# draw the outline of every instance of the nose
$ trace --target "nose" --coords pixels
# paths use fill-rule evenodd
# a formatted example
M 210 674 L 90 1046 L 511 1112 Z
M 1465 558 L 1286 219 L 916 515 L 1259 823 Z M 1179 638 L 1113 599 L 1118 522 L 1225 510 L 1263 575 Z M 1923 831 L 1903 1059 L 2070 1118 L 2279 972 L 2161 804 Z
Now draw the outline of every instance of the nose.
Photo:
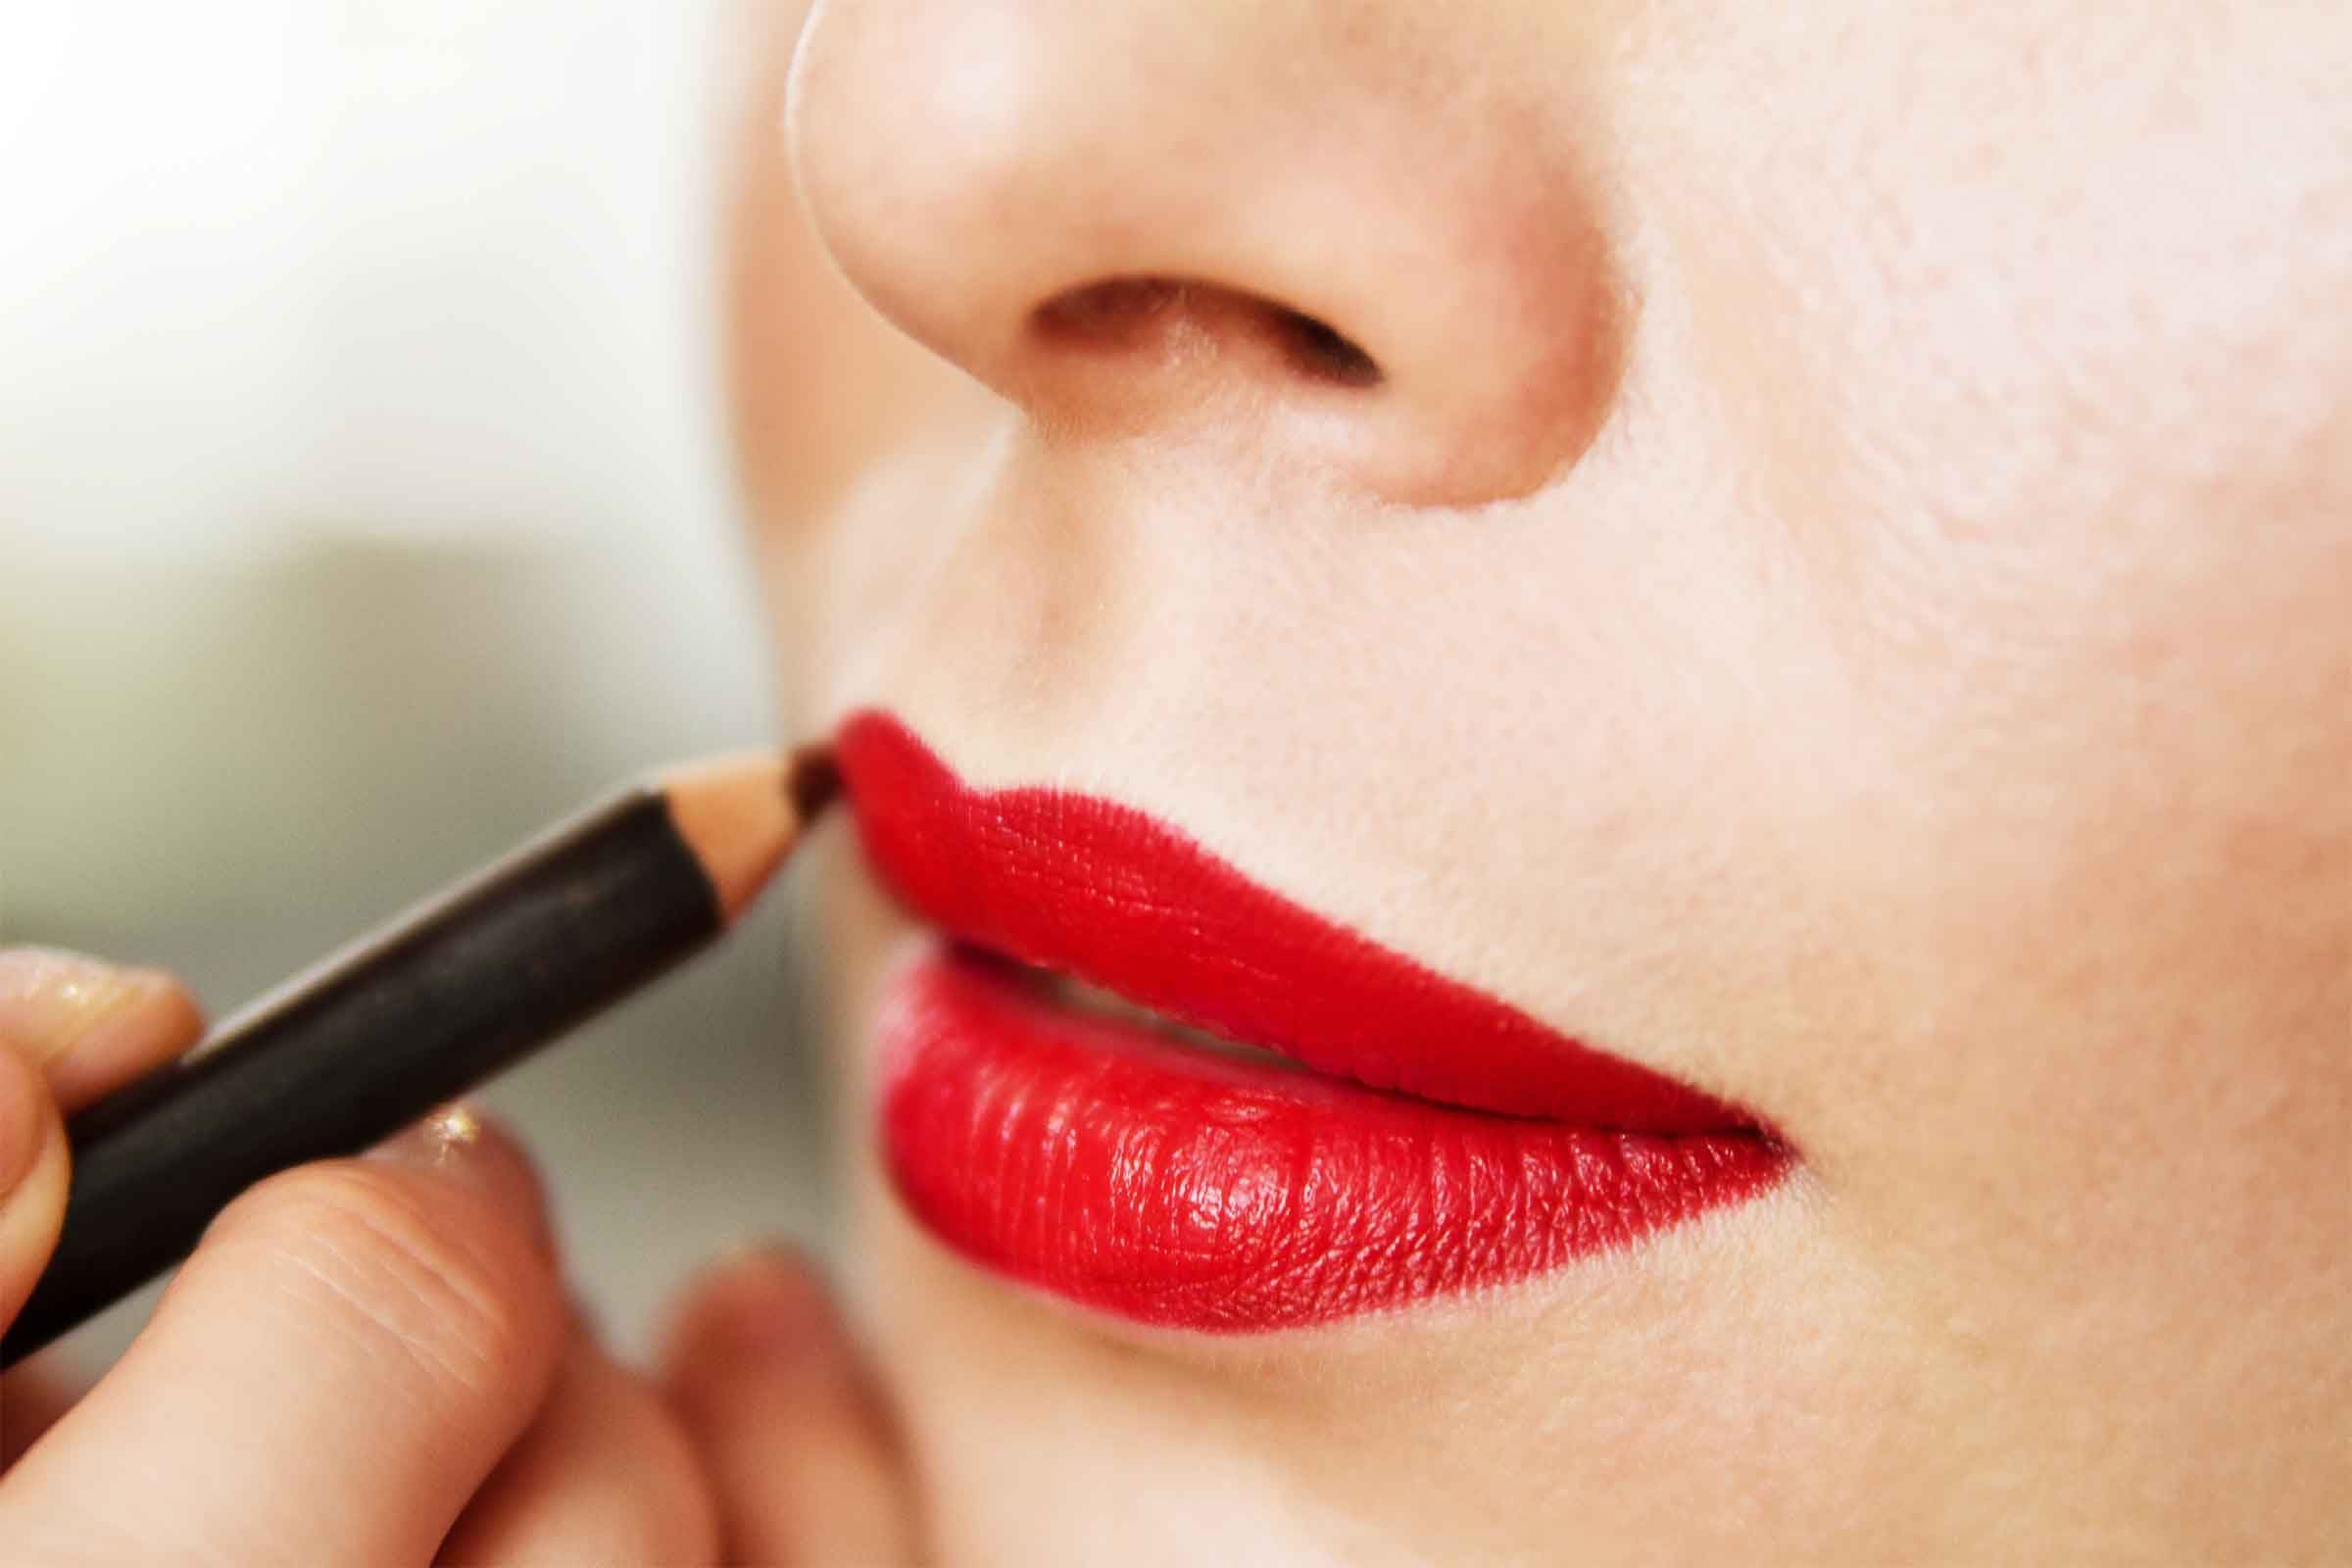
M 1492 66 L 1447 68 L 1443 25 L 1364 24 L 1364 8 L 1241 0 L 849 0 L 820 6 L 800 44 L 788 116 L 797 173 L 815 227 L 848 278 L 897 326 L 1024 409 L 1048 437 L 1074 441 L 1208 440 L 1251 461 L 1315 469 L 1340 488 L 1392 504 L 1463 505 L 1526 495 L 1565 472 L 1600 426 L 1615 386 L 1624 311 L 1579 140 L 1559 123 L 1561 91 L 1514 90 Z

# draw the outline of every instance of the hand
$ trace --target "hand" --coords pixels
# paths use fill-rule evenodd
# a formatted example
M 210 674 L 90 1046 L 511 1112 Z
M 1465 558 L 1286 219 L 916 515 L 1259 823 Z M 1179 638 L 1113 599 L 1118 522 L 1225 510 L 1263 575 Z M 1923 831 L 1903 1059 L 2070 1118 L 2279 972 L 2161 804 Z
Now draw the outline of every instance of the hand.
M 669 1334 L 662 1380 L 716 1491 L 726 1562 L 887 1568 L 928 1560 L 917 1546 L 921 1520 L 913 1487 L 877 1383 L 868 1375 L 815 1270 L 788 1250 L 744 1255 L 710 1272 L 689 1292 Z
M 217 1219 L 124 1356 L 77 1402 L 32 1393 L 12 1373 L 0 1408 L 11 1464 L 0 1478 L 0 1535 L 10 1562 L 700 1562 L 716 1553 L 714 1503 L 680 1424 L 654 1390 L 608 1358 L 567 1313 L 536 1180 L 520 1152 L 491 1126 L 460 1113 L 437 1118 L 367 1158 L 317 1163 L 262 1183 Z M 198 1010 L 170 979 L 53 954 L 0 949 L 0 1328 L 19 1310 L 56 1240 L 70 1177 L 61 1116 L 179 1054 L 197 1037 Z M 18 1431 L 23 1414 L 47 1430 Z

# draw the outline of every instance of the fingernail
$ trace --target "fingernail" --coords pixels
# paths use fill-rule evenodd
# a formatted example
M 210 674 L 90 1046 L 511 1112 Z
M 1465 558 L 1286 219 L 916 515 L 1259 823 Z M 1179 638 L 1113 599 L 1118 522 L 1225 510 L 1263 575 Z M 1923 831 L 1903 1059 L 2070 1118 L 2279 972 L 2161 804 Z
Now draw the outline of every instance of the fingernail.
M 371 1151 L 374 1155 L 396 1162 L 446 1170 L 466 1180 L 484 1180 L 483 1146 L 492 1134 L 477 1110 L 461 1102 L 441 1107 Z
M 435 1171 L 483 1192 L 526 1215 L 541 1250 L 552 1257 L 555 1246 L 536 1174 L 519 1145 L 491 1119 L 468 1104 L 455 1102 L 434 1112 L 371 1151 L 369 1156 Z
M 76 954 L 37 947 L 0 950 L 0 1037 L 53 1073 L 71 1058 L 114 1058 L 164 1054 L 197 1028 L 194 1004 L 174 979 L 156 970 L 119 967 Z
M 47 1130 L 43 1106 L 45 1093 L 37 1066 L 12 1053 L 0 1051 L 0 1200 L 13 1193 L 36 1162 Z

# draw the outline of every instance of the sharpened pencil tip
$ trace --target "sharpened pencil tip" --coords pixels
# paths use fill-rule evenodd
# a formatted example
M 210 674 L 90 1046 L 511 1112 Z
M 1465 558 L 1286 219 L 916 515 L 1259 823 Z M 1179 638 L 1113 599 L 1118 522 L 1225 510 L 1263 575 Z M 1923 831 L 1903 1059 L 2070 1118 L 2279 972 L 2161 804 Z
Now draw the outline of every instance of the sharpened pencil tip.
M 712 883 L 724 919 L 730 922 L 757 897 L 832 793 L 830 759 L 812 749 L 789 760 L 772 751 L 708 760 L 670 770 L 662 781 L 673 824 Z

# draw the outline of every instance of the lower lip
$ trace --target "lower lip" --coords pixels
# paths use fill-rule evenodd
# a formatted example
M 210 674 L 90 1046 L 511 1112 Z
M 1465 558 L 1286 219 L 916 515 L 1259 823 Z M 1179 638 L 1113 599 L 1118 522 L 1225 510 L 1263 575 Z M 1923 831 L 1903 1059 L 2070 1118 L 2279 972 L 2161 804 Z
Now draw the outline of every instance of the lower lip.
M 1766 1190 L 1788 1166 L 1781 1146 L 1751 1129 L 1668 1135 L 1619 1132 L 1471 1111 L 1376 1092 L 1345 1081 L 1191 1049 L 1138 1025 L 1061 1005 L 1006 964 L 941 947 L 901 973 L 883 1016 L 881 1114 L 885 1161 L 906 1204 L 939 1238 L 978 1264 L 1089 1306 L 1148 1324 L 1228 1334 L 1298 1327 L 1528 1278 Z

